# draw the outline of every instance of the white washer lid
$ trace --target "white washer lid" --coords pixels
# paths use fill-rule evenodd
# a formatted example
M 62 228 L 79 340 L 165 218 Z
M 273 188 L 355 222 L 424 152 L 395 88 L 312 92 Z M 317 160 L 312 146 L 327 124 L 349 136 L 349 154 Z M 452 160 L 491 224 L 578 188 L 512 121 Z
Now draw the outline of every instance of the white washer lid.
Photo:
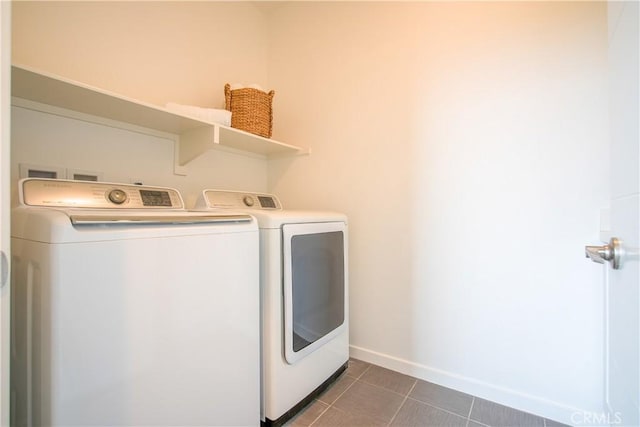
M 130 210 L 106 210 L 70 209 L 22 206 L 12 209 L 12 218 L 11 237 L 46 243 L 62 243 L 104 241 L 162 237 L 201 235 L 249 231 L 257 231 L 257 223 L 253 217 L 245 213 L 238 213 L 230 211 L 220 212 L 209 212 Z

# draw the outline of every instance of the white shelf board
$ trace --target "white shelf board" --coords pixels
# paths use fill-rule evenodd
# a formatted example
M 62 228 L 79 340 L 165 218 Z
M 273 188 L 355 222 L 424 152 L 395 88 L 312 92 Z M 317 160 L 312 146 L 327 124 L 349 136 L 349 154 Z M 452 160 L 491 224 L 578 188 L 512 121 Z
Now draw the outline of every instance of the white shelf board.
M 240 150 L 253 152 L 266 155 L 283 154 L 295 152 L 303 152 L 301 148 L 267 138 L 256 135 L 240 130 L 220 125 L 219 126 L 220 143 Z
M 100 117 L 179 135 L 186 131 L 196 128 L 206 126 L 209 124 L 169 112 L 159 107 L 132 99 L 81 83 L 14 65 L 11 77 L 12 96 Z
M 309 152 L 298 147 L 262 137 L 214 123 L 207 122 L 183 115 L 174 113 L 160 107 L 133 99 L 61 77 L 42 72 L 23 66 L 13 65 L 11 78 L 12 96 L 65 109 L 181 136 L 177 162 L 182 166 L 202 154 L 207 150 L 222 146 L 267 157 L 275 156 L 305 154 Z

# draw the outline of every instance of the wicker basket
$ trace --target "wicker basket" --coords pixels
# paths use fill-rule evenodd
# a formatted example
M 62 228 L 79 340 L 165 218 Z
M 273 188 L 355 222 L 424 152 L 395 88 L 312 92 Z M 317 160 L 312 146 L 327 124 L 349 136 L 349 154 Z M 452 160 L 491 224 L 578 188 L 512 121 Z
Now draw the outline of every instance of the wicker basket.
M 270 138 L 272 134 L 272 100 L 275 92 L 273 90 L 267 93 L 257 89 L 251 88 L 244 88 L 231 90 L 230 85 L 226 84 L 224 89 L 225 91 L 225 109 L 232 112 L 231 126 L 263 137 Z

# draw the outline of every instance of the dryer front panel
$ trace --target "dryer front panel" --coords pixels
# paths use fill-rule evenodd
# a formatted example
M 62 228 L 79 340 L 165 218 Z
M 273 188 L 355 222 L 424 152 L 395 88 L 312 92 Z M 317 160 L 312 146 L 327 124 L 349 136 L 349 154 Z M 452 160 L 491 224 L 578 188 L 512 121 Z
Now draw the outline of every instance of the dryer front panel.
M 346 225 L 341 222 L 328 222 L 330 223 L 288 224 L 283 226 L 283 246 L 284 312 L 284 353 L 287 363 L 294 364 L 339 334 L 345 327 L 347 296 L 347 276 Z

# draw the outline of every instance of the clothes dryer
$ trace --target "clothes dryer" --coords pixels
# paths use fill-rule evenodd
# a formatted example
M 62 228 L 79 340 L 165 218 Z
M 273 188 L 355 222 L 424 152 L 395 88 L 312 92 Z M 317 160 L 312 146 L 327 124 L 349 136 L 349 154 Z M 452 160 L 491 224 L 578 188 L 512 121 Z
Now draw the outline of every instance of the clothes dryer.
M 257 219 L 260 232 L 260 260 L 262 355 L 261 418 L 264 425 L 281 425 L 317 396 L 346 369 L 349 357 L 348 320 L 348 229 L 346 215 L 333 212 L 283 210 L 280 202 L 276 196 L 268 194 L 205 190 L 198 199 L 195 209 L 219 212 L 226 210 L 243 210 Z
M 20 205 L 12 212 L 12 426 L 82 426 L 203 425 L 247 426 L 260 424 L 259 341 L 258 229 L 255 220 L 247 214 L 227 212 L 196 213 L 185 211 L 180 193 L 168 188 L 103 183 L 36 179 L 20 181 Z

